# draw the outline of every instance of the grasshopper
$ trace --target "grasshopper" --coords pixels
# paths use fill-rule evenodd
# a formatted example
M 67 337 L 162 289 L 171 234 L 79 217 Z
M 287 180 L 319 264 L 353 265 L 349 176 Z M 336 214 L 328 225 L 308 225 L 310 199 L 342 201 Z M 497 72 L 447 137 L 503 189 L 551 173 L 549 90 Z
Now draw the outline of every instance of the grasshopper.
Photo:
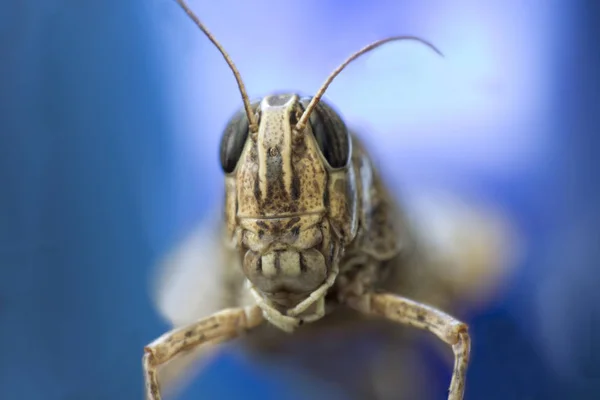
M 433 307 L 397 294 L 403 268 L 414 259 L 418 243 L 399 207 L 389 192 L 356 134 L 349 130 L 337 111 L 321 99 L 333 79 L 354 59 L 388 42 L 402 40 L 416 40 L 441 54 L 431 43 L 414 36 L 396 36 L 374 42 L 353 54 L 332 73 L 313 97 L 302 97 L 297 94 L 273 94 L 254 102 L 250 101 L 239 73 L 227 53 L 183 0 L 177 0 L 180 6 L 219 50 L 233 72 L 243 100 L 243 106 L 227 123 L 220 145 L 220 160 L 225 182 L 222 259 L 223 277 L 231 296 L 225 309 L 166 333 L 145 347 L 143 361 L 147 400 L 161 399 L 157 369 L 179 355 L 209 343 L 224 342 L 267 322 L 285 332 L 293 332 L 301 326 L 321 319 L 337 309 L 345 307 L 431 332 L 452 347 L 455 362 L 448 394 L 450 400 L 463 399 L 470 352 L 470 338 L 466 324 Z

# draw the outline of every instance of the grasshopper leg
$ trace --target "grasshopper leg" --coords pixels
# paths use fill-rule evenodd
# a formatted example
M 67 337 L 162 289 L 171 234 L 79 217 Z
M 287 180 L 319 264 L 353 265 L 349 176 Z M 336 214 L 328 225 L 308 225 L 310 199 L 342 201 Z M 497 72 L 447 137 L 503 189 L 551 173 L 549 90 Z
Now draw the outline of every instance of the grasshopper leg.
M 470 355 L 470 338 L 467 325 L 447 314 L 434 308 L 403 297 L 388 293 L 375 294 L 371 293 L 347 299 L 347 305 L 366 313 L 380 316 L 393 321 L 429 331 L 448 344 L 452 346 L 455 359 L 451 383 L 449 389 L 448 400 L 462 400 L 464 395 L 467 369 Z
M 256 305 L 248 308 L 236 308 L 226 309 L 207 317 L 187 326 L 170 331 L 160 337 L 144 348 L 143 365 L 146 389 L 146 400 L 160 400 L 161 397 L 157 374 L 157 367 L 169 361 L 182 352 L 191 350 L 196 347 L 209 342 L 224 341 L 234 338 L 242 331 L 254 328 L 263 322 L 262 311 Z

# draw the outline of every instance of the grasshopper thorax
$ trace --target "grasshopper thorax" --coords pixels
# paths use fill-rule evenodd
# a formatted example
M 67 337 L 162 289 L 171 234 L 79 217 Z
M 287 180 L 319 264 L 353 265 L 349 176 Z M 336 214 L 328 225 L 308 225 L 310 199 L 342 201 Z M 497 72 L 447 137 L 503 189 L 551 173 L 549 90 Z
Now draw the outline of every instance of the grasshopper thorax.
M 282 328 L 290 330 L 289 323 L 278 322 L 287 315 L 296 321 L 315 319 L 322 315 L 324 296 L 337 275 L 340 251 L 356 234 L 356 194 L 351 157 L 351 140 L 345 124 L 337 112 L 323 102 L 319 102 L 303 131 L 297 130 L 297 122 L 310 100 L 294 94 L 269 95 L 251 105 L 259 125 L 256 132 L 251 132 L 244 109 L 235 114 L 227 125 L 221 143 L 221 163 L 226 176 L 226 217 L 229 235 L 239 250 L 244 273 L 267 317 Z

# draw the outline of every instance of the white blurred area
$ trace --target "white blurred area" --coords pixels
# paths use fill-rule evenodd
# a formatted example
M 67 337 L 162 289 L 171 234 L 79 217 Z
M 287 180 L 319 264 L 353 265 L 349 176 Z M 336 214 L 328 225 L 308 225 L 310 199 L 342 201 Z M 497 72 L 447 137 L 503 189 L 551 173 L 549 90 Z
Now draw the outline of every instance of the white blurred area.
M 337 2 L 286 2 L 260 1 L 246 3 L 229 0 L 213 5 L 190 0 L 190 4 L 225 47 L 239 68 L 251 97 L 259 97 L 273 91 L 290 90 L 312 95 L 331 71 L 349 55 L 368 43 L 389 35 L 406 34 L 421 36 L 436 45 L 446 55 L 443 59 L 416 42 L 390 43 L 359 59 L 344 71 L 329 88 L 326 97 L 344 116 L 350 125 L 361 129 L 362 135 L 383 162 L 402 170 L 418 169 L 428 175 L 447 174 L 449 167 L 458 174 L 480 173 L 508 176 L 525 173 L 545 155 L 544 125 L 550 73 L 548 69 L 552 10 L 539 0 L 529 2 L 431 1 L 386 1 L 370 7 L 364 4 L 364 14 L 355 3 L 347 14 Z M 203 168 L 218 174 L 216 151 L 224 124 L 241 102 L 232 74 L 218 52 L 177 6 L 162 4 L 174 25 L 169 28 L 177 55 L 171 58 L 177 62 L 172 105 L 180 127 L 182 149 L 196 152 Z

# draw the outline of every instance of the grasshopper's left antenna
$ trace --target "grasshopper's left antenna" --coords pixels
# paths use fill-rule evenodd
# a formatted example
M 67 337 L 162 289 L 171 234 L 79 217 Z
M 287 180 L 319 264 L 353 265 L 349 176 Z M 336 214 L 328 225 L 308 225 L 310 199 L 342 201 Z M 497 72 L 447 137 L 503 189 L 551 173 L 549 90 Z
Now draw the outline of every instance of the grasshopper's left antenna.
M 177 2 L 187 14 L 205 34 L 211 42 L 215 45 L 222 55 L 232 71 L 237 82 L 243 101 L 245 110 L 248 118 L 250 131 L 254 133 L 258 131 L 258 125 L 252 109 L 251 104 L 244 85 L 240 74 L 235 65 L 225 50 L 188 6 L 184 0 L 176 0 Z
M 366 53 L 386 43 L 393 41 L 413 40 L 421 43 L 429 47 L 439 55 L 443 57 L 443 54 L 434 45 L 427 41 L 418 37 L 412 36 L 393 36 L 371 43 L 353 54 L 337 68 L 331 73 L 314 97 L 310 101 L 301 117 L 298 121 L 295 128 L 299 132 L 303 132 L 312 111 L 327 89 L 336 76 L 349 64 L 357 58 Z

